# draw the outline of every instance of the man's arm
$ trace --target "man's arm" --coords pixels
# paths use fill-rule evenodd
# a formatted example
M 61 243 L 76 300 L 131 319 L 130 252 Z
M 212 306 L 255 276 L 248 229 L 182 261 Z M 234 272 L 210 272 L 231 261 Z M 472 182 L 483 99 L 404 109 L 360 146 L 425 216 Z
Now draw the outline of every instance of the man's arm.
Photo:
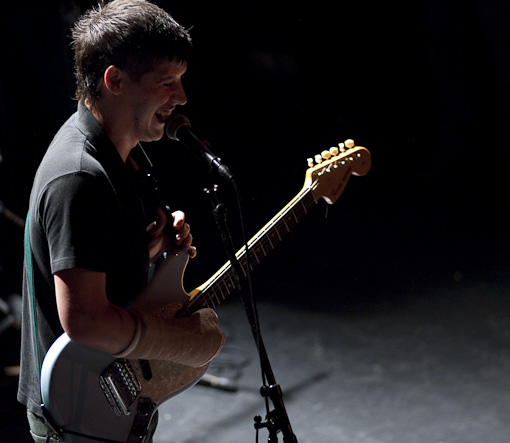
M 166 309 L 147 311 L 140 309 L 130 311 L 112 304 L 107 300 L 105 292 L 105 274 L 81 269 L 72 269 L 55 273 L 57 307 L 63 328 L 72 340 L 118 356 L 134 359 L 155 359 L 168 360 L 178 363 L 198 367 L 202 366 L 218 355 L 226 339 L 218 326 L 218 317 L 212 309 L 207 308 L 201 309 L 188 318 L 174 318 L 165 316 Z
M 58 312 L 63 329 L 72 340 L 113 354 L 120 352 L 126 348 L 133 338 L 137 324 L 129 311 L 109 302 L 106 295 L 106 277 L 105 273 L 76 268 L 57 272 L 54 276 Z
M 54 276 L 58 313 L 64 330 L 72 340 L 115 355 L 129 358 L 158 359 L 168 360 L 197 367 L 205 364 L 218 355 L 226 339 L 218 326 L 218 317 L 212 309 L 201 309 L 188 318 L 175 318 L 167 315 L 166 306 L 159 310 L 146 311 L 141 308 L 134 310 L 128 310 L 110 303 L 106 295 L 106 273 L 77 268 L 57 272 Z M 191 244 L 192 238 L 189 227 L 184 221 L 184 214 L 179 211 L 173 214 L 173 227 L 176 233 L 174 239 L 170 239 L 164 232 L 164 226 L 168 220 L 162 214 L 158 222 L 149 229 L 149 243 L 151 251 L 151 258 L 157 257 L 167 246 L 174 250 L 181 249 L 186 250 L 192 257 L 196 255 L 196 250 Z

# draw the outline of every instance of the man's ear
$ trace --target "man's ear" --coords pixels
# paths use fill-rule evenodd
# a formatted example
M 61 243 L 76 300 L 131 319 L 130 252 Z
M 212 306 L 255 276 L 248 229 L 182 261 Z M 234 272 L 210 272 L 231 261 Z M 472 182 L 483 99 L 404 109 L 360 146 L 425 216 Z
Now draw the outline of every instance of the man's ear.
M 119 94 L 122 86 L 124 74 L 126 73 L 114 65 L 110 65 L 105 71 L 103 80 L 106 87 L 112 94 L 117 95 Z

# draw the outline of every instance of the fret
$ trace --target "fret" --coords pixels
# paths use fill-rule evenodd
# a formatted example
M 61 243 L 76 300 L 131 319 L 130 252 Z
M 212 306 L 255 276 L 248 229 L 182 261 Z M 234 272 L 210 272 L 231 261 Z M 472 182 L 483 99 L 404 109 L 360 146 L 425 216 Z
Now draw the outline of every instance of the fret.
M 229 287 L 227 282 L 226 282 L 224 278 L 223 277 L 220 281 L 220 284 L 218 284 L 218 287 L 220 291 L 222 298 L 226 298 L 225 297 L 224 293 L 227 293 L 227 296 L 230 292 Z
M 290 231 L 287 225 L 283 219 L 282 220 L 278 222 L 278 229 L 279 233 L 281 228 L 282 235 L 284 235 L 290 232 Z
M 292 210 L 292 214 L 294 217 L 297 225 L 298 222 L 299 224 L 299 221 L 297 217 L 296 216 L 295 212 L 293 211 Z
M 278 240 L 281 241 L 282 241 L 282 238 L 279 232 L 278 225 L 279 224 L 276 224 L 274 229 L 278 237 Z
M 309 192 L 307 196 L 307 200 L 310 200 L 311 198 L 311 202 L 309 203 L 309 207 L 312 207 L 312 205 L 317 203 L 318 201 L 317 197 L 316 196 L 313 192 Z
M 242 258 L 239 263 L 240 263 L 242 274 L 243 272 L 243 277 L 245 277 L 246 278 L 248 274 L 246 268 L 247 261 L 247 257 L 245 253 Z
M 246 253 L 243 257 L 243 267 L 247 265 L 246 264 L 249 260 L 250 266 L 250 270 L 253 270 L 256 265 L 260 264 L 260 260 L 259 259 L 254 253 L 253 249 L 249 249 L 249 256 L 246 255 Z M 255 258 L 256 263 L 254 263 L 253 258 Z
M 208 305 L 210 304 L 219 304 L 219 298 L 218 294 L 222 294 L 223 293 L 220 287 L 218 287 L 218 290 L 215 290 L 211 291 L 208 297 L 206 297 L 206 301 Z M 218 302 L 216 303 L 215 303 L 215 299 Z
M 270 245 L 271 249 L 274 249 L 274 245 L 272 241 L 271 240 L 271 231 L 269 234 L 268 232 L 267 239 Z
M 303 211 L 301 208 L 299 212 L 300 218 L 301 219 L 303 219 L 306 214 L 307 216 L 307 212 L 303 212 Z
M 296 220 L 289 215 L 288 215 L 286 219 L 286 224 L 291 226 L 292 229 L 297 223 L 297 220 Z
M 250 248 L 249 253 L 251 253 L 250 257 L 253 256 L 259 265 L 260 261 L 254 249 L 251 249 Z M 251 260 L 250 261 L 251 263 Z
M 214 300 L 217 303 L 215 304 L 220 304 L 224 299 L 224 297 L 222 297 L 220 298 L 216 292 L 213 292 Z
M 229 272 L 228 271 L 227 276 L 230 282 L 229 288 L 229 292 L 231 292 L 235 287 L 236 286 L 231 276 L 231 273 Z

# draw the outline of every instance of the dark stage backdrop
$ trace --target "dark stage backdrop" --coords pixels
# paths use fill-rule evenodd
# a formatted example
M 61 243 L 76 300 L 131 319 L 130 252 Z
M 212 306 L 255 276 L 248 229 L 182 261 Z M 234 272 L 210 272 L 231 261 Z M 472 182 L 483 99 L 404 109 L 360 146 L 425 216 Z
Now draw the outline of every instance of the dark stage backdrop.
M 368 309 L 399 297 L 411 285 L 417 288 L 446 280 L 454 282 L 475 274 L 477 269 L 508 263 L 508 236 L 509 54 L 507 3 L 488 0 L 417 0 L 397 2 L 331 1 L 298 2 L 266 1 L 161 1 L 156 1 L 185 26 L 191 28 L 196 50 L 185 80 L 189 102 L 182 112 L 189 116 L 196 132 L 208 140 L 235 174 L 243 199 L 247 232 L 250 237 L 298 192 L 304 180 L 307 158 L 349 137 L 372 152 L 373 168 L 365 178 L 353 177 L 341 199 L 330 209 L 322 205 L 260 267 L 255 285 L 259 296 L 291 303 L 298 298 L 308 300 L 311 306 L 343 307 Z M 68 35 L 72 21 L 95 2 L 63 0 L 43 2 L 9 2 L 1 8 L 0 120 L 2 127 L 0 177 L 0 200 L 14 212 L 24 216 L 33 175 L 46 147 L 59 127 L 74 110 L 72 63 Z M 186 273 L 187 289 L 198 285 L 226 260 L 210 215 L 210 203 L 200 190 L 215 183 L 187 152 L 168 140 L 146 146 L 159 170 L 161 187 L 171 207 L 187 212 L 200 253 Z M 21 232 L 2 220 L 2 269 L 17 269 L 21 252 Z M 229 205 L 229 215 L 236 244 L 241 245 L 237 212 L 231 189 L 221 182 L 221 195 Z

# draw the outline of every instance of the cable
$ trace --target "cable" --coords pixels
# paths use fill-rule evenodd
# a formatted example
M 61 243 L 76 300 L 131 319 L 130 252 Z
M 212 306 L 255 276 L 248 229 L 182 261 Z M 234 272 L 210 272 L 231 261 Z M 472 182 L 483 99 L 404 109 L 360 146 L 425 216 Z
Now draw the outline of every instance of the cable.
M 251 267 L 249 250 L 245 227 L 244 216 L 241 195 L 237 186 L 236 180 L 232 178 L 231 182 L 233 186 L 237 201 L 241 230 L 241 237 L 245 246 L 246 254 L 246 267 L 247 289 L 247 295 L 254 318 L 253 318 L 255 330 L 255 339 L 258 352 L 261 371 L 262 385 L 267 387 L 267 381 L 261 354 L 260 349 L 261 339 L 261 331 L 258 310 L 253 292 L 253 289 L 251 277 Z M 269 401 L 267 397 L 265 397 L 266 412 L 269 413 L 270 409 Z

